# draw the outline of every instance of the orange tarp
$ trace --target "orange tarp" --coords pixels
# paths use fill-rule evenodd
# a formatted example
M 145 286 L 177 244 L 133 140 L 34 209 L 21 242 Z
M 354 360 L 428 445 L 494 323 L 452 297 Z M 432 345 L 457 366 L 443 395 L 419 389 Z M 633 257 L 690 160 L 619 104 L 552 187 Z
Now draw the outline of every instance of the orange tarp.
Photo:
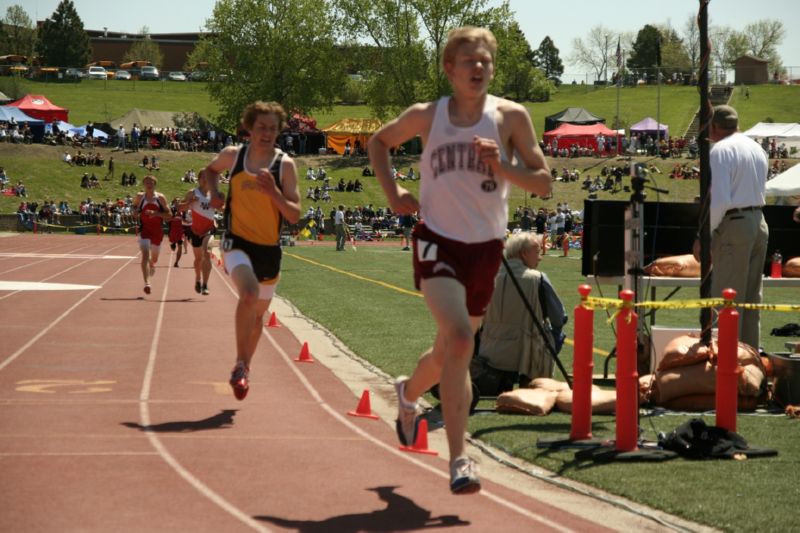
M 351 145 L 351 149 L 355 149 L 356 141 L 358 141 L 362 149 L 366 149 L 366 144 L 371 135 L 379 129 L 383 124 L 377 119 L 348 119 L 341 120 L 321 130 L 326 134 L 328 147 L 337 153 L 343 154 L 347 140 Z

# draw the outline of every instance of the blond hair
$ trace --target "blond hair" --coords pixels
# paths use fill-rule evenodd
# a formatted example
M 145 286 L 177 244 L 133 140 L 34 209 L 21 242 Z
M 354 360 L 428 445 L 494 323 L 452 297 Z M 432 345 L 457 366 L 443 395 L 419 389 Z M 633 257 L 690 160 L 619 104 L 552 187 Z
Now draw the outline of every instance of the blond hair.
M 452 29 L 448 34 L 447 42 L 442 53 L 442 64 L 453 62 L 458 49 L 463 43 L 483 43 L 489 51 L 494 62 L 496 56 L 497 44 L 496 38 L 489 29 L 470 26 L 463 27 Z
M 252 128 L 258 116 L 262 114 L 274 114 L 278 119 L 278 127 L 279 131 L 283 129 L 287 119 L 287 115 L 283 107 L 278 102 L 269 102 L 257 101 L 248 105 L 243 111 L 241 121 L 243 128 L 249 132 Z

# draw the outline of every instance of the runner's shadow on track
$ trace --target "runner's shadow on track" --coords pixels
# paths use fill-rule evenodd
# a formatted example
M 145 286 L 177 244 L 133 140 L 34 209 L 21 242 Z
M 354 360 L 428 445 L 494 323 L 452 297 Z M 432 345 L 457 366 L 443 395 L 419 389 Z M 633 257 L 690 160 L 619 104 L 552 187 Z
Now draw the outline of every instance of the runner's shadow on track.
M 283 528 L 292 528 L 302 533 L 328 533 L 333 531 L 342 533 L 370 531 L 402 531 L 461 526 L 469 526 L 470 522 L 462 520 L 457 515 L 444 515 L 437 517 L 431 516 L 431 512 L 419 506 L 412 500 L 395 492 L 396 486 L 384 486 L 366 489 L 377 493 L 379 498 L 388 505 L 385 509 L 363 513 L 335 516 L 320 521 L 304 520 L 298 520 L 269 516 L 254 516 L 255 519 L 271 523 Z
M 146 301 L 150 303 L 199 303 L 204 300 L 200 300 L 192 298 L 172 299 L 165 300 L 155 299 L 147 299 L 143 296 L 139 296 L 135 297 L 105 298 L 100 298 L 101 301 Z
M 228 428 L 233 425 L 233 419 L 238 410 L 223 410 L 219 413 L 207 418 L 195 421 L 185 421 L 167 422 L 159 424 L 154 424 L 146 426 L 132 422 L 124 422 L 120 424 L 133 429 L 161 433 L 181 433 Z

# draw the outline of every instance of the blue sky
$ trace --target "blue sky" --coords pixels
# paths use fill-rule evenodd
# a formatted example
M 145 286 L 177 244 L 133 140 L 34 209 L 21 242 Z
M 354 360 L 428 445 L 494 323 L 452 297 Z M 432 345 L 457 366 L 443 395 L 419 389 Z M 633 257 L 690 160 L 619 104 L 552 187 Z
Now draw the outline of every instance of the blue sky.
M 511 9 L 516 12 L 516 18 L 532 47 L 536 48 L 545 36 L 549 35 L 559 49 L 562 60 L 570 55 L 573 38 L 587 36 L 591 28 L 600 24 L 616 32 L 636 32 L 647 23 L 662 24 L 668 22 L 680 32 L 688 16 L 697 14 L 699 0 L 573 0 L 563 3 L 556 1 L 510 0 Z M 211 15 L 215 0 L 140 0 L 134 1 L 72 0 L 87 29 L 135 32 L 147 25 L 153 33 L 176 32 L 192 32 L 202 30 L 206 20 Z M 788 34 L 779 49 L 784 65 L 791 68 L 794 79 L 800 77 L 800 0 L 712 0 L 709 5 L 711 24 L 724 25 L 739 30 L 752 21 L 769 18 L 782 20 Z M 0 0 L 0 14 L 4 15 L 9 5 L 21 5 L 33 20 L 43 20 L 54 12 L 60 0 Z M 569 65 L 565 62 L 565 79 L 578 76 L 586 69 Z

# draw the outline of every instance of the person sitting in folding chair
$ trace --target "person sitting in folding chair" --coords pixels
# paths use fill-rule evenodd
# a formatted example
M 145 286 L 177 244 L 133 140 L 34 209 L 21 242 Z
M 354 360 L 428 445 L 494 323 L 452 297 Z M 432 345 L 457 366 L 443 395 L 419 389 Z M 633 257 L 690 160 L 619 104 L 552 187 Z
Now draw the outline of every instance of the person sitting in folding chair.
M 482 325 L 476 359 L 491 370 L 500 372 L 511 379 L 502 379 L 501 389 L 510 390 L 517 379 L 521 385 L 527 385 L 534 377 L 552 377 L 555 358 L 563 344 L 565 336 L 561 331 L 568 318 L 563 305 L 546 275 L 536 269 L 541 259 L 541 236 L 530 232 L 522 232 L 509 237 L 505 245 L 505 252 L 508 268 L 501 267 L 495 279 L 495 289 Z M 511 276 L 517 280 L 535 315 L 535 319 L 543 326 L 541 330 L 537 327 Z M 480 389 L 480 384 L 473 370 L 473 379 Z

